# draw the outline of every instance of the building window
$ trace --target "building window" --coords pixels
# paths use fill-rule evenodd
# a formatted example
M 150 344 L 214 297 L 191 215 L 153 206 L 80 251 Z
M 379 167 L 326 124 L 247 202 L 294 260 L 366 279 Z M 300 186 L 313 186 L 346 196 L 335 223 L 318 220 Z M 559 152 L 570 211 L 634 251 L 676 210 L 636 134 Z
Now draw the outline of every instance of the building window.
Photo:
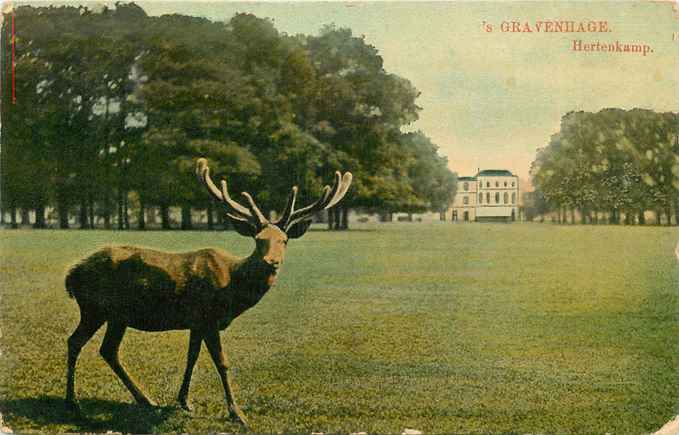
M 507 204 L 509 201 L 509 195 L 506 191 L 503 196 L 504 204 Z
M 490 186 L 490 182 L 487 182 L 486 184 L 489 189 Z
M 504 185 L 504 187 L 507 187 L 507 183 L 505 180 Z
M 512 204 L 515 204 L 516 202 L 516 193 L 512 193 Z
M 499 183 L 497 180 L 495 183 L 496 188 L 497 187 L 499 187 Z
M 486 203 L 490 204 L 491 200 L 490 199 L 491 197 L 489 192 L 487 192 L 486 195 Z
M 468 196 L 464 196 L 463 199 L 463 204 L 466 205 L 469 203 L 469 199 Z
M 468 182 L 464 182 L 463 187 L 464 190 L 467 191 L 468 191 L 469 187 L 469 183 Z
M 497 192 L 495 194 L 495 203 L 498 204 L 500 203 L 500 194 L 501 193 Z
M 483 194 L 481 193 L 480 192 L 478 198 L 479 204 L 483 203 Z

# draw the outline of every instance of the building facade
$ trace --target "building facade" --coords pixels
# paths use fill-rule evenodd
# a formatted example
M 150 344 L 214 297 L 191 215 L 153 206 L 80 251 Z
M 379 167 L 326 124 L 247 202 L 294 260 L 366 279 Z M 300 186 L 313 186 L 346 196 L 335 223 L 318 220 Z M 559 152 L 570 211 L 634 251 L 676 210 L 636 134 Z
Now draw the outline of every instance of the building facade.
M 455 222 L 516 221 L 519 215 L 519 178 L 507 170 L 483 170 L 473 177 L 458 177 L 457 192 L 450 209 L 449 219 Z

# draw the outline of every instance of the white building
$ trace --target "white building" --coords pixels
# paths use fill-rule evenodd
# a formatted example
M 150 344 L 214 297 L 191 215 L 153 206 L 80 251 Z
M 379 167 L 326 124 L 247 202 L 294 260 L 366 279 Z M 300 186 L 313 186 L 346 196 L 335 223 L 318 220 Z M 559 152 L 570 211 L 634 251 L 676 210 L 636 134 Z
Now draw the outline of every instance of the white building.
M 462 177 L 458 178 L 457 192 L 446 217 L 454 222 L 515 221 L 519 215 L 519 178 L 507 170 L 483 170 L 473 177 Z

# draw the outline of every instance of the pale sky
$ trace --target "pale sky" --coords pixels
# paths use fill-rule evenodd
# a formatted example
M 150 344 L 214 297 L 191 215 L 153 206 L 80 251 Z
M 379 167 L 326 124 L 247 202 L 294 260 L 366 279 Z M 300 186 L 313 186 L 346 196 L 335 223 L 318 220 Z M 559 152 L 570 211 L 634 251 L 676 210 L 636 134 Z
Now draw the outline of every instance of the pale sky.
M 672 1 L 558 2 L 359 2 L 261 2 L 138 1 L 149 15 L 176 13 L 206 17 L 212 20 L 227 20 L 237 12 L 246 12 L 273 19 L 277 30 L 291 34 L 316 34 L 325 23 L 348 27 L 378 49 L 387 71 L 408 78 L 419 91 L 420 119 L 409 129 L 420 129 L 440 147 L 440 152 L 448 157 L 450 168 L 462 175 L 474 175 L 477 167 L 509 169 L 526 181 L 536 148 L 546 145 L 551 134 L 557 132 L 561 115 L 573 110 L 597 111 L 605 107 L 638 108 L 679 112 L 679 0 Z M 500 23 L 513 20 L 531 23 L 553 20 L 606 20 L 611 30 L 607 33 L 501 33 Z M 571 50 L 576 38 L 584 43 L 611 42 L 648 44 L 654 50 L 644 56 L 638 53 L 578 52 Z M 494 25 L 493 33 L 484 32 L 483 21 Z

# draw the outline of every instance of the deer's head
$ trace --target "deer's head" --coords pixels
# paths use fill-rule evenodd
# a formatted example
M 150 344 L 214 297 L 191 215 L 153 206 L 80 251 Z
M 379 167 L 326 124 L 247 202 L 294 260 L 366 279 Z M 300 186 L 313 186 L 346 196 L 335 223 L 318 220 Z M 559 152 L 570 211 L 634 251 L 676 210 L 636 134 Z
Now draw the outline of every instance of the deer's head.
M 286 205 L 278 220 L 271 222 L 267 220 L 255 203 L 251 195 L 246 192 L 241 194 L 245 200 L 245 206 L 232 199 L 228 192 L 226 180 L 222 180 L 220 188 L 215 185 L 210 176 L 210 172 L 206 158 L 197 159 L 196 173 L 200 181 L 205 184 L 209 193 L 226 208 L 226 216 L 239 234 L 254 238 L 256 242 L 256 255 L 271 266 L 276 269 L 282 264 L 288 240 L 298 238 L 305 234 L 311 224 L 313 214 L 335 206 L 345 195 L 352 181 L 352 175 L 349 171 L 342 176 L 340 172 L 336 172 L 334 186 L 325 186 L 319 199 L 315 202 L 303 208 L 296 209 L 295 204 L 298 187 L 293 185 Z

